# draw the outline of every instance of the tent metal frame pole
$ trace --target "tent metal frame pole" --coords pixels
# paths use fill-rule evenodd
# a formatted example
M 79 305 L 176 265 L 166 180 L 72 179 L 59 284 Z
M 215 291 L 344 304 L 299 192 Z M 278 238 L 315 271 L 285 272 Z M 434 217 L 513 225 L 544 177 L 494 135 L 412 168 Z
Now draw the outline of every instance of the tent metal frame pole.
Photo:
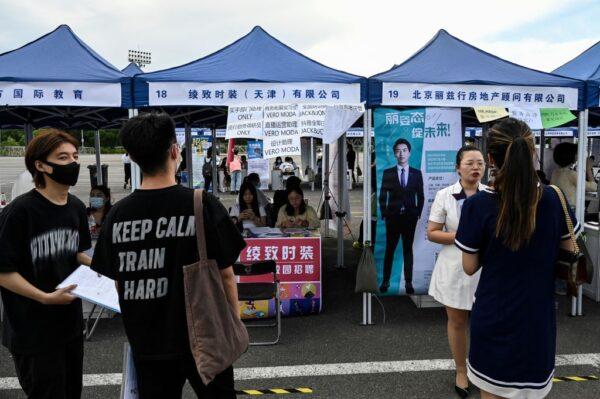
M 345 205 L 346 203 L 345 198 L 347 194 L 347 188 L 346 184 L 347 178 L 347 166 L 345 158 L 346 148 L 346 136 L 344 133 L 338 140 L 337 150 L 338 182 L 338 203 L 336 215 L 337 217 L 337 259 L 336 268 L 345 268 L 344 263 L 344 239 Z
M 100 140 L 100 130 L 96 129 L 94 133 L 95 160 L 96 162 L 96 182 L 98 186 L 104 185 L 102 169 L 101 160 L 101 156 L 100 151 L 101 153 Z
M 188 182 L 188 187 L 193 189 L 193 172 L 192 155 L 192 151 L 191 126 L 189 123 L 185 123 L 185 141 L 186 149 L 185 147 L 186 155 L 186 166 Z
M 218 181 L 217 158 L 218 150 L 216 134 L 216 127 L 213 125 L 211 129 L 212 143 L 212 155 L 211 159 L 212 169 L 212 194 L 218 198 L 218 188 L 217 190 Z
M 141 170 L 138 164 L 131 160 L 131 190 L 132 192 L 137 189 L 141 186 Z M 129 119 L 130 119 L 138 115 L 138 109 L 134 108 L 129 109 Z
M 372 110 L 368 109 L 363 115 L 363 246 L 368 242 L 371 244 L 371 195 L 371 175 L 370 171 L 371 157 L 371 137 L 370 133 Z M 363 317 L 361 325 L 373 325 L 372 318 L 372 293 L 363 293 Z
M 329 190 L 330 167 L 329 162 L 329 144 L 324 144 L 323 156 L 322 163 L 322 176 L 323 180 L 322 185 L 323 196 L 324 198 L 323 203 L 325 227 L 324 235 L 325 239 L 330 237 L 329 232 L 329 225 L 331 214 L 330 216 L 329 199 L 330 195 Z
M 578 129 L 578 139 L 577 143 L 578 147 L 577 160 L 577 180 L 576 203 L 576 219 L 584 226 L 585 210 L 585 193 L 586 195 L 585 183 L 587 146 L 588 142 L 587 137 L 588 111 L 587 109 L 579 112 Z M 572 298 L 571 311 L 571 316 L 582 316 L 582 288 L 581 284 L 578 288 L 578 294 L 576 298 Z
M 315 183 L 314 179 L 315 171 L 314 167 L 315 165 L 315 152 L 314 141 L 314 137 L 310 137 L 310 167 L 313 174 L 313 178 L 311 184 L 311 191 L 315 191 Z
M 540 144 L 539 165 L 541 171 L 545 170 L 544 169 L 545 157 L 545 129 L 541 129 L 540 136 Z
M 31 123 L 26 123 L 24 127 L 25 137 L 25 142 L 26 146 L 30 143 L 33 138 L 33 127 Z

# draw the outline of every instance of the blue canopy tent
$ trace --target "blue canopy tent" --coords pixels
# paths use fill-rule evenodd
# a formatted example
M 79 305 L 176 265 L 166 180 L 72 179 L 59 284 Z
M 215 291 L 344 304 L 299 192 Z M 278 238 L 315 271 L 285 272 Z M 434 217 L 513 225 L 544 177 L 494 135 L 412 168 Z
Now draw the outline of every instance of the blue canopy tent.
M 372 106 L 387 105 L 410 106 L 449 106 L 453 107 L 494 106 L 534 106 L 538 108 L 566 108 L 580 110 L 585 108 L 585 83 L 579 80 L 553 75 L 517 65 L 476 48 L 451 35 L 444 30 L 440 30 L 424 47 L 403 63 L 369 78 L 369 95 L 368 104 Z
M 95 140 L 96 152 L 96 168 L 100 171 L 99 136 L 99 128 L 117 127 L 128 116 L 127 109 L 132 106 L 132 80 L 86 45 L 67 25 L 61 25 L 53 31 L 19 48 L 0 55 L 0 128 L 21 127 L 25 129 L 27 142 L 31 139 L 34 128 L 50 126 L 66 129 L 89 128 L 96 130 Z M 98 184 L 102 184 L 102 173 L 98 173 Z
M 214 141 L 215 127 L 225 127 L 228 111 L 227 106 L 242 104 L 292 103 L 331 104 L 356 104 L 366 100 L 367 79 L 359 76 L 328 67 L 305 56 L 279 41 L 257 25 L 246 35 L 215 53 L 180 66 L 155 72 L 134 76 L 135 108 L 157 107 L 173 116 L 177 123 L 186 125 L 186 142 L 188 142 L 191 124 L 201 127 L 212 126 Z M 338 246 L 338 266 L 343 262 L 343 245 Z M 213 162 L 213 181 L 216 181 L 216 164 Z M 346 166 L 341 155 L 339 164 Z M 337 234 L 343 241 L 343 234 Z M 314 154 L 311 158 L 314 167 Z M 346 150 L 340 146 L 340 152 Z M 191 151 L 189 144 L 186 150 Z M 324 164 L 329 165 L 326 158 Z M 344 193 L 337 198 L 343 198 Z
M 451 35 L 444 30 L 440 30 L 426 45 L 404 62 L 369 78 L 369 94 L 368 105 L 372 107 L 382 106 L 431 106 L 468 108 L 480 106 L 491 106 L 511 108 L 519 107 L 552 108 L 567 108 L 573 110 L 585 110 L 585 83 L 580 80 L 546 73 L 521 66 L 502 59 L 479 49 Z
M 366 100 L 367 79 L 359 76 L 337 70 L 323 65 L 303 55 L 284 44 L 269 34 L 258 25 L 246 35 L 220 50 L 207 56 L 183 65 L 159 71 L 137 75 L 134 79 L 135 103 L 136 108 L 151 107 L 160 107 L 179 121 L 183 118 L 185 123 L 204 124 L 210 123 L 224 126 L 227 112 L 223 107 L 235 104 L 261 103 L 268 102 L 278 103 L 287 102 L 322 102 L 356 103 Z M 307 95 L 315 96 L 307 99 Z
M 599 107 L 600 85 L 600 42 L 598 42 L 578 56 L 551 72 L 558 75 L 566 76 L 586 81 L 587 86 L 586 107 L 587 109 Z
M 90 127 L 96 129 L 111 126 L 118 126 L 120 120 L 127 117 L 126 108 L 132 107 L 132 80 L 104 59 L 83 42 L 67 25 L 61 25 L 53 31 L 17 49 L 0 54 L 0 127 L 30 126 L 34 128 L 50 125 L 65 128 L 75 128 Z
M 122 70 L 123 73 L 128 76 L 132 77 L 138 74 L 144 73 L 144 72 L 136 63 L 132 62 L 130 62 L 130 64 Z

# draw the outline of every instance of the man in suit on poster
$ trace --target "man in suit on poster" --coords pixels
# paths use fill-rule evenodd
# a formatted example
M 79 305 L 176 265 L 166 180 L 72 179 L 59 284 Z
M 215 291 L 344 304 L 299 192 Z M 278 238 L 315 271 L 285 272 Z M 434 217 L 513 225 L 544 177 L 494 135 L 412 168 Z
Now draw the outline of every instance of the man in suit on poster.
M 405 288 L 407 294 L 414 294 L 414 289 L 412 284 L 413 268 L 413 245 L 416 227 L 424 206 L 423 180 L 421 171 L 409 166 L 409 161 L 411 153 L 411 145 L 409 141 L 401 138 L 394 143 L 393 150 L 397 162 L 396 166 L 384 170 L 379 197 L 379 202 L 382 218 L 385 222 L 386 228 L 386 247 L 384 261 L 383 279 L 380 290 L 383 294 L 389 289 L 395 251 L 401 236 L 402 238 Z

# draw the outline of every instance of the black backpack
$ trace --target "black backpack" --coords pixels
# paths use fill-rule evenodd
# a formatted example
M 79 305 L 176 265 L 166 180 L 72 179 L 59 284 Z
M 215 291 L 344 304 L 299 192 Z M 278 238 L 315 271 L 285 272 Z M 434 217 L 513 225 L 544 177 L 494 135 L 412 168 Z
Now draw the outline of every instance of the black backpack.
M 207 162 L 205 158 L 204 163 L 202 169 L 202 174 L 205 179 L 209 179 L 212 178 L 212 162 Z

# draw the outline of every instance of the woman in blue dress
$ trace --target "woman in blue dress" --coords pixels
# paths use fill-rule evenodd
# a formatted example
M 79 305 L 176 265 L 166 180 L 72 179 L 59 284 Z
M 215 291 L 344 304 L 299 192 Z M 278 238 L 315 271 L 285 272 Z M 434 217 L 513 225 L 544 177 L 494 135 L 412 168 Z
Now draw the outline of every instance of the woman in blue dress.
M 456 245 L 463 251 L 463 268 L 469 276 L 482 268 L 471 316 L 471 342 L 468 363 L 468 376 L 470 381 L 480 388 L 482 399 L 495 398 L 544 398 L 551 391 L 554 372 L 556 345 L 556 328 L 554 290 L 554 265 L 560 248 L 573 249 L 566 221 L 558 195 L 552 188 L 539 185 L 533 159 L 535 151 L 533 134 L 526 124 L 516 119 L 508 118 L 495 124 L 489 131 L 488 160 L 490 167 L 497 170 L 493 186 L 476 194 L 465 201 L 455 241 Z M 571 214 L 576 234 L 581 228 Z

